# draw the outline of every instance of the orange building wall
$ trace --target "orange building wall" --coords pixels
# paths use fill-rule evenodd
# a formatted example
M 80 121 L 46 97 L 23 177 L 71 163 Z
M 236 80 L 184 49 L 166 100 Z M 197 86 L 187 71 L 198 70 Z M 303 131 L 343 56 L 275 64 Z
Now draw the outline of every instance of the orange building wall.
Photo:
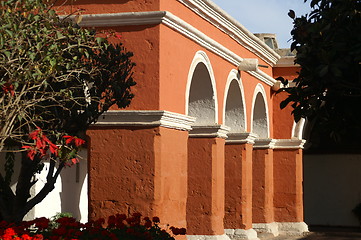
M 275 216 L 275 222 L 303 222 L 303 194 L 302 183 L 303 179 L 302 158 L 302 149 L 286 150 L 280 150 L 274 149 L 274 190 L 275 194 L 274 198 Z
M 212 138 L 189 138 L 188 145 L 188 187 L 187 210 L 187 234 L 194 235 L 222 235 L 224 231 L 223 221 L 224 213 L 224 139 Z
M 286 108 L 282 109 L 280 107 L 280 103 L 287 98 L 288 94 L 289 93 L 283 92 L 277 94 L 275 93 L 272 94 L 273 110 L 273 115 L 277 117 L 273 119 L 272 124 L 274 128 L 273 132 L 274 136 L 273 137 L 277 139 L 288 139 L 292 137 L 292 129 L 294 122 L 292 112 L 293 109 L 290 103 Z M 276 78 L 282 75 L 286 79 L 292 80 L 298 75 L 297 72 L 300 69 L 297 67 L 275 67 L 273 70 L 273 77 Z
M 159 127 L 147 129 L 127 128 L 123 129 L 119 128 L 93 128 L 87 132 L 90 139 L 89 161 L 89 194 L 90 218 L 95 219 L 108 216 L 117 213 L 140 212 L 146 216 L 158 216 L 165 223 L 177 226 L 185 227 L 186 202 L 187 194 L 187 164 L 186 160 L 188 132 Z
M 64 13 L 71 13 L 79 9 L 83 9 L 82 14 L 89 14 L 110 13 L 129 12 L 152 11 L 156 11 L 160 9 L 160 0 L 131 0 L 133 1 L 125 0 L 101 0 L 103 1 L 95 0 L 77 0 L 75 1 L 61 0 L 56 2 L 56 7 L 60 6 L 61 11 L 64 11 Z
M 253 188 L 252 209 L 253 223 L 270 223 L 274 222 L 273 193 L 274 193 L 273 174 L 274 169 L 273 166 L 273 149 L 257 149 L 253 151 L 253 167 Z
M 252 155 L 252 144 L 226 144 L 225 149 L 225 212 L 224 225 L 225 229 L 248 229 L 252 228 Z

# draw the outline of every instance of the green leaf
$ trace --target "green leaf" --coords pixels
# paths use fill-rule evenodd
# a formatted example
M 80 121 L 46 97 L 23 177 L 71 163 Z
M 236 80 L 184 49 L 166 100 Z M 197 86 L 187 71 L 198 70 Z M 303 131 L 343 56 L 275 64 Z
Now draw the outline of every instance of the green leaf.
M 98 44 L 100 44 L 105 41 L 105 39 L 101 37 L 97 37 L 96 40 Z
M 4 46 L 4 40 L 2 35 L 0 35 L 0 48 L 1 50 Z
M 53 67 L 57 65 L 57 60 L 53 58 L 53 59 L 50 60 L 50 65 Z
M 13 38 L 14 35 L 13 32 L 7 29 L 5 29 L 5 30 L 10 37 Z
M 59 31 L 57 31 L 56 34 L 57 34 L 57 38 L 60 39 L 64 38 L 65 36 Z
M 11 54 L 9 51 L 4 51 L 5 56 L 9 59 Z

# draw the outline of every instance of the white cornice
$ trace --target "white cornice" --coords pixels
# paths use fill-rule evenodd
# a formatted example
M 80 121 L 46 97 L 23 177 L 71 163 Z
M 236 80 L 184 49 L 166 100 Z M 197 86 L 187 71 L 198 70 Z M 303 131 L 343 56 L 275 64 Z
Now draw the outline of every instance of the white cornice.
M 174 129 L 189 131 L 192 129 L 191 125 L 195 122 L 195 118 L 180 114 L 167 111 L 139 110 L 135 111 L 131 110 L 118 110 L 114 111 L 109 111 L 104 113 L 98 120 L 94 126 L 124 126 L 157 127 L 159 126 Z
M 229 132 L 230 128 L 223 125 L 198 125 L 194 126 L 193 124 L 192 129 L 189 134 L 189 137 L 196 138 L 222 138 L 226 139 L 227 137 L 227 133 Z
M 116 26 L 139 25 L 160 24 L 165 16 L 167 12 L 163 11 L 153 11 L 149 12 L 127 12 L 117 13 L 95 14 L 88 14 L 82 15 L 82 20 L 79 25 L 83 27 L 99 27 Z
M 244 27 L 240 23 L 211 1 L 207 0 L 177 0 L 189 8 L 194 12 L 228 35 L 243 46 L 249 50 L 254 53 L 262 59 L 269 64 L 273 66 L 277 62 L 280 57 L 277 53 Z
M 268 75 L 262 71 L 258 69 L 255 71 L 247 71 L 249 74 L 263 82 L 270 86 L 272 86 L 278 81 Z
M 304 143 L 305 145 L 306 140 L 298 139 L 276 139 L 276 141 L 274 147 L 276 149 L 303 149 Z
M 257 139 L 256 138 L 255 143 L 253 147 L 255 149 L 273 149 L 275 145 L 276 141 L 275 139 Z
M 228 133 L 227 135 L 228 137 L 226 141 L 226 144 L 254 144 L 257 137 L 257 135 L 253 133 Z
M 187 37 L 206 49 L 216 54 L 237 67 L 244 59 L 233 52 L 194 27 L 171 13 L 166 11 L 154 11 L 152 12 L 131 12 L 108 14 L 95 14 L 83 15 L 82 21 L 79 25 L 86 27 L 95 27 L 118 26 L 136 25 L 159 24 L 161 23 Z M 259 80 L 271 86 L 277 81 L 265 73 L 258 69 L 254 71 L 247 72 Z

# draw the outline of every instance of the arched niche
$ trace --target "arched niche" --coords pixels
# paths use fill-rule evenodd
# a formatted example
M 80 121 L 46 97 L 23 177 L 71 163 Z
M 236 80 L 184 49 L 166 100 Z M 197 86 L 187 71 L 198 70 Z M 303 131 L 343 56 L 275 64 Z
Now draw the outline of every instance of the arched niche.
M 296 139 L 300 140 L 304 139 L 305 129 L 306 124 L 306 120 L 305 118 L 301 118 L 298 122 L 294 122 L 292 130 L 292 139 Z
M 266 96 L 263 86 L 260 84 L 258 84 L 255 90 L 253 99 L 252 116 L 252 132 L 258 135 L 258 138 L 269 138 L 270 134 L 269 133 L 269 124 L 268 109 L 267 105 Z
M 199 51 L 196 54 L 191 65 L 188 78 L 186 98 L 186 111 L 187 115 L 191 116 L 196 118 L 194 125 L 212 125 L 216 123 L 217 111 L 217 97 L 215 85 L 215 81 L 211 65 L 209 60 L 207 56 L 204 52 Z
M 236 70 L 232 70 L 228 76 L 225 94 L 224 107 L 224 121 L 223 121 L 225 125 L 231 128 L 230 133 L 239 133 L 243 132 L 247 129 L 246 122 L 245 103 L 244 96 L 244 92 L 241 80 L 239 78 L 238 74 Z

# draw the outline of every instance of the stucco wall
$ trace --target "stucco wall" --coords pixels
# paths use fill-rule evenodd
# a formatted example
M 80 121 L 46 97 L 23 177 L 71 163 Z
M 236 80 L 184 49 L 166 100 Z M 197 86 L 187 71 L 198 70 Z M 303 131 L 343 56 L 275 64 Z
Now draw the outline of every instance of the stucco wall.
M 310 225 L 322 225 L 345 226 L 359 226 L 357 219 L 351 211 L 357 204 L 361 202 L 361 155 L 344 155 L 340 154 L 326 155 L 310 155 L 304 154 L 304 195 L 305 217 L 305 222 Z

